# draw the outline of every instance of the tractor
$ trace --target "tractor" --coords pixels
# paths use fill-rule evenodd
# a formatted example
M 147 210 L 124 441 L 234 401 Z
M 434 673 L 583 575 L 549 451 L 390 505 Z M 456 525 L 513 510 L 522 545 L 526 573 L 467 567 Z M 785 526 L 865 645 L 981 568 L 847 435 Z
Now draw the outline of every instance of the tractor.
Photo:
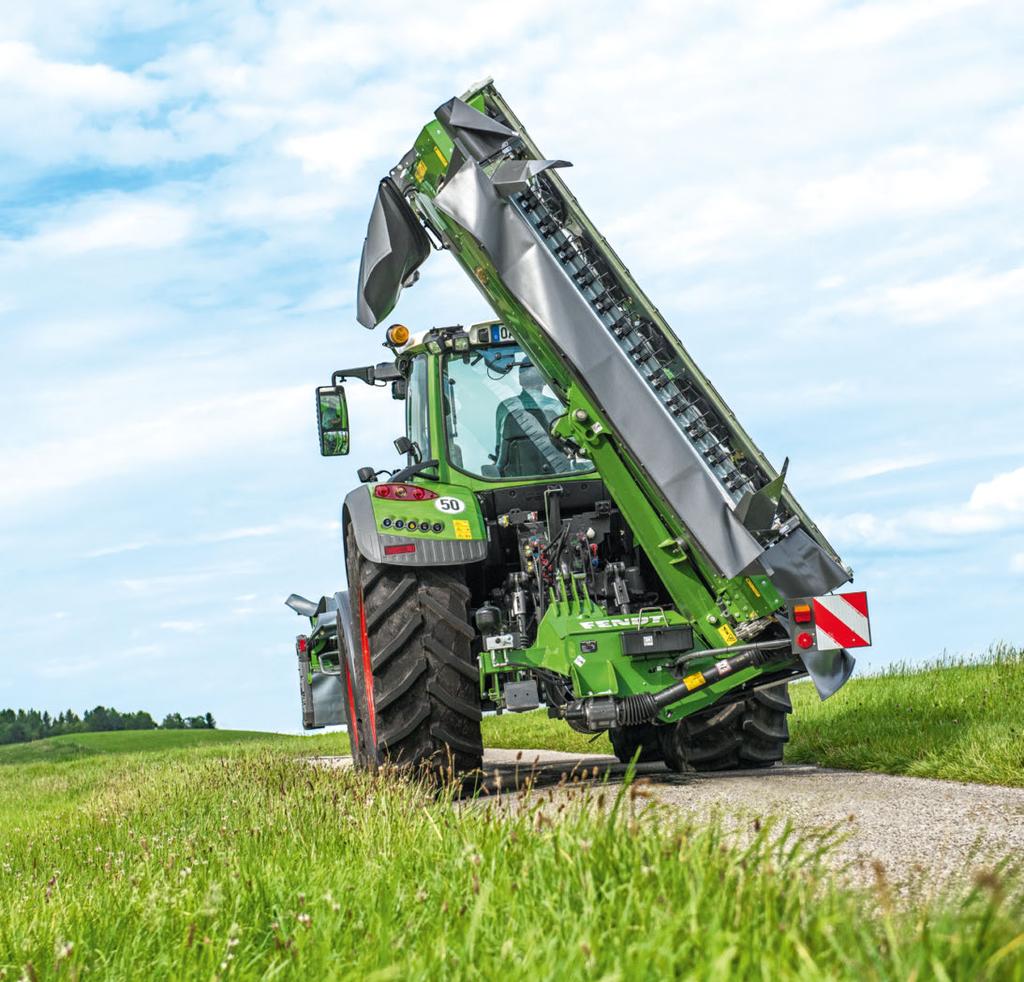
M 491 79 L 442 105 L 378 188 L 363 249 L 357 293 L 358 320 L 371 329 L 385 321 L 432 252 L 448 252 L 494 309 L 495 319 L 469 326 L 387 326 L 381 363 L 337 370 L 315 393 L 321 454 L 340 457 L 350 450 L 346 384 L 370 384 L 405 404 L 405 433 L 394 441 L 400 464 L 390 471 L 364 465 L 341 508 L 347 588 L 313 602 L 293 594 L 286 603 L 311 624 L 296 640 L 304 727 L 346 724 L 356 767 L 373 770 L 384 764 L 470 774 L 482 767 L 482 715 L 541 709 L 583 734 L 607 732 L 619 760 L 660 761 L 677 771 L 767 767 L 782 759 L 792 709 L 787 683 L 808 675 L 823 699 L 835 694 L 854 670 L 850 649 L 871 644 L 866 593 L 845 590 L 853 575 L 785 484 L 788 464 L 773 468 L 569 191 L 560 173 L 568 163 L 544 158 Z

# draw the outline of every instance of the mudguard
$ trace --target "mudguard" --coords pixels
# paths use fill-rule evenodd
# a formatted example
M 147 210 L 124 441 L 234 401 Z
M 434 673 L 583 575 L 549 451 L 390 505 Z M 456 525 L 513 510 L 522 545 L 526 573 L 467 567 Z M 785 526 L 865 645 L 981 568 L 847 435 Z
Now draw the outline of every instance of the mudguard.
M 345 530 L 351 525 L 359 554 L 377 564 L 411 566 L 451 566 L 483 561 L 487 555 L 488 543 L 486 528 L 478 501 L 472 492 L 461 486 L 431 483 L 429 489 L 435 497 L 425 500 L 400 500 L 377 497 L 374 492 L 375 485 L 361 485 L 345 497 L 342 519 Z
M 309 636 L 300 635 L 296 641 L 303 729 L 315 729 L 346 723 L 343 702 L 345 695 L 344 677 L 340 667 L 342 658 L 347 662 L 350 674 L 353 669 L 355 638 L 347 592 L 340 592 L 331 597 L 324 597 L 316 604 L 292 593 L 285 603 L 301 616 L 309 617 L 311 628 Z M 322 655 L 331 648 L 335 638 L 338 667 L 329 667 Z

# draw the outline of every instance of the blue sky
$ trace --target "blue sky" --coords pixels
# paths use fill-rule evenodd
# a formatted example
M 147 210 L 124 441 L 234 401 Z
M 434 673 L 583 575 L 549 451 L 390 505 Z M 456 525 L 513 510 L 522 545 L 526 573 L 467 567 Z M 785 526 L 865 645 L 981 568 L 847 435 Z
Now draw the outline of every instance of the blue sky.
M 380 338 L 355 325 L 354 274 L 376 183 L 442 101 L 491 74 L 547 155 L 574 161 L 569 184 L 772 461 L 791 457 L 790 485 L 870 590 L 876 644 L 861 668 L 1024 640 L 1024 181 L 1024 17 L 1019 4 L 962 2 L 726 4 L 518 2 L 487 18 L 479 5 L 419 6 L 399 17 L 363 5 L 323 2 L 56 0 L 6 10 L 0 43 L 0 527 L 0 705 L 211 711 L 224 726 L 296 730 L 298 719 L 292 640 L 300 623 L 281 603 L 292 590 L 314 597 L 343 584 L 338 506 L 359 465 L 393 463 L 398 405 L 352 390 L 353 455 L 325 461 L 317 453 L 311 391 L 337 368 L 379 359 Z M 397 312 L 412 327 L 481 319 L 490 314 L 454 264 L 436 257 Z

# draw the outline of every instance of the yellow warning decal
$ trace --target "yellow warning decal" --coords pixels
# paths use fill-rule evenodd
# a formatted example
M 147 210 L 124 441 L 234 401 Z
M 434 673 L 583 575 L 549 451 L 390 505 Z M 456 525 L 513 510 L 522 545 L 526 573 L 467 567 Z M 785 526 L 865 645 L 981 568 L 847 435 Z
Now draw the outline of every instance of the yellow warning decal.
M 756 598 L 760 599 L 762 595 L 753 580 L 749 577 L 745 578 L 745 583 L 751 592 Z
M 434 150 L 436 155 L 439 159 L 444 167 L 447 167 L 448 163 L 447 159 L 439 148 L 435 145 Z
M 417 161 L 414 170 L 414 177 L 417 182 L 421 182 L 426 174 L 427 170 L 427 164 L 421 159 Z
M 702 686 L 705 682 L 705 678 L 702 673 L 698 672 L 683 678 L 683 683 L 686 687 L 688 691 L 692 691 Z
M 718 632 L 728 645 L 733 645 L 737 643 L 737 636 L 728 624 L 724 624 L 718 628 Z
M 471 539 L 472 535 L 471 531 L 470 524 L 467 520 L 459 519 L 453 519 L 452 524 L 456 539 Z

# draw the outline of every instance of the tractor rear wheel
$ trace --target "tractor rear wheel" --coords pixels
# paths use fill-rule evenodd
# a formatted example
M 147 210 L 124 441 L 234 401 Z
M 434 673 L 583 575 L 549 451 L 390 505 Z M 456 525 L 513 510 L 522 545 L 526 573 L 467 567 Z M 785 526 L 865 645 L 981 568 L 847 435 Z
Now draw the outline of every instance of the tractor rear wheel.
M 792 710 L 787 684 L 782 683 L 753 692 L 744 699 L 721 706 L 714 706 L 686 718 L 677 724 L 658 728 L 664 760 L 671 769 L 678 771 L 716 771 L 720 770 L 769 767 L 782 759 L 785 743 L 789 740 L 788 717 Z
M 374 770 L 384 762 L 405 768 L 426 769 L 436 774 L 461 774 L 479 769 L 482 763 L 481 712 L 478 669 L 469 645 L 475 633 L 468 623 L 467 606 L 470 594 L 460 574 L 445 568 L 383 566 L 360 556 L 351 527 L 347 531 L 348 572 L 355 636 L 362 650 L 355 652 L 353 686 L 360 695 L 356 698 L 359 754 L 354 758 L 357 767 Z
M 634 726 L 614 727 L 608 732 L 613 751 L 620 761 L 629 764 L 639 748 L 638 763 L 657 761 L 662 759 L 662 750 L 659 739 L 658 728 L 650 724 Z

